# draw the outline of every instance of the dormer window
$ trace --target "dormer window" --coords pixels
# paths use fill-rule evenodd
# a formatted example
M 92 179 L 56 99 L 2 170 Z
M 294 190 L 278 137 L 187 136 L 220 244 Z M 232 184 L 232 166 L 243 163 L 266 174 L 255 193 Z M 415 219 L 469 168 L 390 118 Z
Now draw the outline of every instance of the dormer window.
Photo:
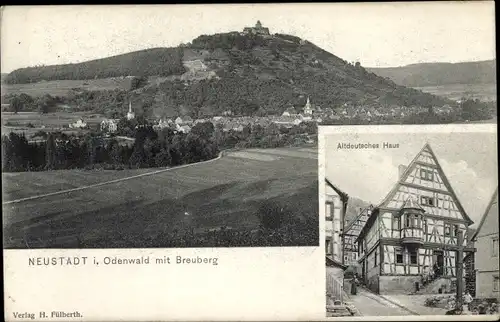
M 420 175 L 421 179 L 429 181 L 433 181 L 433 176 L 434 174 L 432 170 L 425 169 L 421 168 L 423 169 L 420 169 Z

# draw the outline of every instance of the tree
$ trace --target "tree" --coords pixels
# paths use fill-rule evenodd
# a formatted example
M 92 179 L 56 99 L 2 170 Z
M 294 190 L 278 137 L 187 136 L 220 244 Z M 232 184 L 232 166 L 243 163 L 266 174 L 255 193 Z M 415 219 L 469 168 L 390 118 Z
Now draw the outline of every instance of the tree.
M 110 144 L 110 158 L 113 163 L 113 164 L 118 165 L 123 163 L 122 149 L 116 140 L 112 140 L 112 141 Z
M 47 170 L 55 169 L 56 163 L 56 145 L 54 135 L 51 133 L 49 133 L 47 138 L 46 145 L 46 154 L 45 152 L 46 158 L 46 164 L 45 166 Z
M 190 133 L 198 136 L 206 140 L 211 139 L 214 134 L 215 130 L 214 126 L 212 122 L 202 122 L 204 123 L 199 123 L 193 126 Z
M 20 97 L 16 96 L 11 100 L 10 104 L 11 110 L 16 114 L 23 109 L 23 104 L 21 101 Z

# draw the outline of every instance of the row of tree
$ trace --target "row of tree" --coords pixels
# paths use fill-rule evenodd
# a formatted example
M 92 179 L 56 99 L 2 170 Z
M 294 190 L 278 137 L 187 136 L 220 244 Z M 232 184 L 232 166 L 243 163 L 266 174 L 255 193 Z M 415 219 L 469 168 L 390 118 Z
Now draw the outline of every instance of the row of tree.
M 306 124 L 289 129 L 279 128 L 274 124 L 266 128 L 259 125 L 245 127 L 242 132 L 230 131 L 224 131 L 220 125 L 216 127 L 210 122 L 200 123 L 194 126 L 189 134 L 172 131 L 169 127 L 156 132 L 148 122 L 136 125 L 133 130 L 128 127 L 119 128 L 135 138 L 134 145 L 121 144 L 115 137 L 107 138 L 96 132 L 92 132 L 84 135 L 67 135 L 60 132 L 48 133 L 44 142 L 28 142 L 27 138 L 22 134 L 11 133 L 2 137 L 2 170 L 7 172 L 26 171 L 39 171 L 57 169 L 67 169 L 103 167 L 107 169 L 139 168 L 150 167 L 166 167 L 208 160 L 216 157 L 222 149 L 260 147 L 264 148 L 288 146 L 304 143 L 307 139 L 305 133 L 313 134 L 316 130 L 315 124 Z

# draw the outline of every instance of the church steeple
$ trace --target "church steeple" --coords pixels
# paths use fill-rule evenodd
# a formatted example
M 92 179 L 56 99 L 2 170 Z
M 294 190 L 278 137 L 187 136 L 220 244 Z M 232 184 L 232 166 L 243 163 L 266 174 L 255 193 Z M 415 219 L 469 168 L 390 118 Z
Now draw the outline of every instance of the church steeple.
M 130 120 L 135 118 L 135 114 L 132 110 L 131 101 L 129 101 L 129 110 L 127 114 L 127 119 Z

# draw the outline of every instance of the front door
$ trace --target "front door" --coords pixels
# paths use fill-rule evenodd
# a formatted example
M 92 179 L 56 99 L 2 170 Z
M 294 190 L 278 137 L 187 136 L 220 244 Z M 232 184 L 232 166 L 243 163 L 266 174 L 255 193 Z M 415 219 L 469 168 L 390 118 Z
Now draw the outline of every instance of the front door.
M 441 251 L 434 251 L 435 261 L 435 263 L 438 265 L 432 268 L 434 268 L 434 272 L 436 275 L 437 276 L 442 276 L 444 271 L 444 259 L 443 252 Z

